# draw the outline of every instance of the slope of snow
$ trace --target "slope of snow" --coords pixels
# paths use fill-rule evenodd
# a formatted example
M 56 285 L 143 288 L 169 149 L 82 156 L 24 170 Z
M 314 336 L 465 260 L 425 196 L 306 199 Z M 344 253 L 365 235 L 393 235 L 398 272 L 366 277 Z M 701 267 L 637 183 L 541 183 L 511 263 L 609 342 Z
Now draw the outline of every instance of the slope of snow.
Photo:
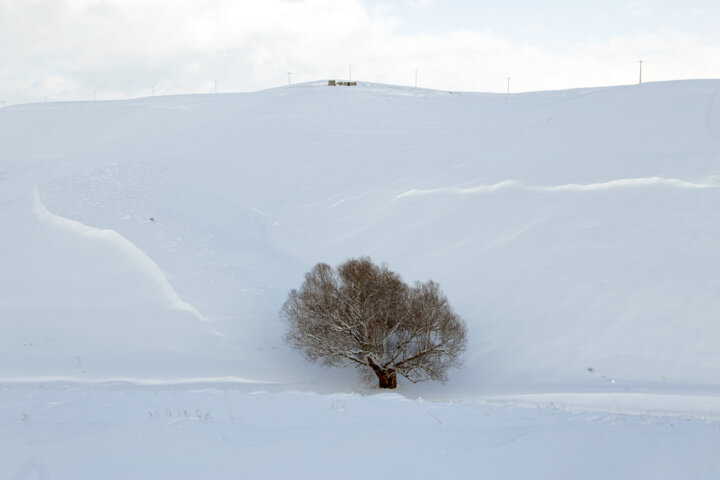
M 298 285 L 304 272 L 317 261 L 336 263 L 348 257 L 367 254 L 401 272 L 408 281 L 436 279 L 471 327 L 466 369 L 453 375 L 452 395 L 567 385 L 606 388 L 590 368 L 620 381 L 671 390 L 675 384 L 719 385 L 714 366 L 720 364 L 719 274 L 720 133 L 717 81 L 683 81 L 636 86 L 516 95 L 507 103 L 501 95 L 443 92 L 365 84 L 355 88 L 332 88 L 316 83 L 249 94 L 166 97 L 130 101 L 24 105 L 1 111 L 4 183 L 13 185 L 2 197 L 18 206 L 3 208 L 5 255 L 3 308 L 20 312 L 18 289 L 33 297 L 33 308 L 56 309 L 69 300 L 68 287 L 93 297 L 85 306 L 133 303 L 130 328 L 148 328 L 143 302 L 176 296 L 165 308 L 182 317 L 191 308 L 209 322 L 184 330 L 188 337 L 171 343 L 193 345 L 210 331 L 225 341 L 211 349 L 220 361 L 208 371 L 287 381 L 282 372 L 312 377 L 316 374 L 283 346 L 277 313 L 288 290 Z M 103 254 L 79 262 L 69 249 L 87 250 L 88 233 L 67 242 L 64 267 L 47 261 L 40 252 L 63 236 L 27 213 L 34 189 L 49 212 L 100 231 L 111 231 L 136 253 L 134 259 Z M 124 279 L 146 294 L 128 293 L 114 283 L 132 263 L 160 288 L 154 293 L 138 280 Z M 17 356 L 23 347 L 8 334 L 5 355 Z M 79 302 L 72 314 L 82 322 L 89 318 Z M 22 231 L 35 223 L 45 231 Z M 23 284 L 41 279 L 34 290 Z M 6 361 L 4 376 L 14 374 Z
M 448 385 L 401 383 L 399 391 L 406 396 L 467 402 L 455 412 L 450 404 L 439 404 L 458 418 L 484 411 L 476 399 L 582 409 L 556 428 L 569 436 L 540 435 L 519 449 L 524 452 L 581 444 L 586 449 L 619 447 L 660 434 L 653 446 L 660 457 L 682 444 L 666 420 L 651 433 L 641 424 L 646 413 L 695 416 L 688 434 L 699 435 L 690 445 L 699 478 L 717 473 L 717 462 L 703 458 L 708 442 L 718 442 L 716 425 L 704 419 L 720 415 L 720 321 L 720 102 L 720 80 L 698 80 L 514 95 L 508 103 L 503 95 L 434 91 L 362 83 L 356 88 L 332 88 L 319 82 L 247 94 L 159 97 L 127 101 L 30 104 L 0 109 L 0 377 L 3 401 L 13 409 L 6 445 L 28 428 L 50 437 L 63 413 L 34 428 L 17 412 L 33 388 L 89 392 L 88 404 L 105 402 L 108 382 L 127 381 L 134 385 L 173 385 L 179 402 L 193 382 L 214 385 L 226 395 L 250 381 L 267 384 L 272 408 L 250 410 L 263 417 L 309 398 L 286 390 L 370 392 L 350 370 L 319 371 L 283 344 L 278 312 L 288 293 L 317 261 L 335 264 L 348 257 L 368 255 L 402 274 L 406 281 L 437 280 L 455 308 L 468 321 L 470 339 L 464 369 L 451 372 Z M 111 433 L 116 442 L 145 429 L 155 442 L 175 438 L 168 425 L 132 417 Z M 630 428 L 617 431 L 586 411 L 633 412 Z M 354 399 L 365 412 L 353 421 L 370 423 L 386 401 Z M 318 415 L 321 444 L 336 442 L 331 416 Z M 670 456 L 647 472 L 669 474 L 689 463 Z M 143 389 L 127 386 L 124 395 L 141 411 L 147 401 Z M 221 451 L 216 478 L 231 477 L 232 466 Z M 593 478 L 577 462 L 558 476 Z M 492 443 L 506 436 L 506 426 L 476 424 L 472 428 L 496 430 Z M 54 401 L 54 393 L 37 393 L 37 412 Z M 201 400 L 209 410 L 232 400 L 210 396 Z M 212 427 L 200 435 L 226 435 L 231 423 Z M 433 433 L 417 425 L 406 432 L 412 439 Z M 387 430 L 353 430 L 377 441 Z M 57 459 L 61 479 L 73 476 L 66 461 Z M 447 435 L 474 442 L 458 427 Z M 194 441 L 178 439 L 177 448 L 196 448 Z M 329 400 L 322 395 L 310 401 L 309 410 Z M 310 419 L 299 430 L 313 437 Z M 506 447 L 503 459 L 515 458 L 514 447 Z M 537 416 L 522 428 L 539 428 Z M 23 472 L 16 462 L 3 472 Z M 88 417 L 79 422 L 88 428 L 96 421 Z M 441 453 L 421 450 L 436 461 Z M 509 406 L 508 419 L 522 411 Z

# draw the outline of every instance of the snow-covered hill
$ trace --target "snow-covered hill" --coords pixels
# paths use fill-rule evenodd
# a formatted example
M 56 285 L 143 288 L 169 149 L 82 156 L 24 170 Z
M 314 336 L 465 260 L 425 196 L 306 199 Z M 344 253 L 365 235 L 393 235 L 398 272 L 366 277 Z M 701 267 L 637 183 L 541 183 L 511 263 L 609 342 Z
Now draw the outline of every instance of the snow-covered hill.
M 88 377 L 203 374 L 233 375 L 282 381 L 310 379 L 315 373 L 283 345 L 277 313 L 289 289 L 299 285 L 304 271 L 319 261 L 335 264 L 350 256 L 366 255 L 389 264 L 409 281 L 436 279 L 471 329 L 465 370 L 453 374 L 446 390 L 457 397 L 492 391 L 607 387 L 610 380 L 627 387 L 720 386 L 715 366 L 720 365 L 720 208 L 720 82 L 707 80 L 515 95 L 508 101 L 501 95 L 446 92 L 366 84 L 354 88 L 328 87 L 321 82 L 246 94 L 144 98 L 132 101 L 20 105 L 0 110 L 2 233 L 0 288 L 2 377 L 58 374 Z
M 221 384 L 234 391 L 262 382 L 267 390 L 363 391 L 352 371 L 321 372 L 283 344 L 279 310 L 288 292 L 316 262 L 334 263 L 365 254 L 401 273 L 406 281 L 435 279 L 468 323 L 470 339 L 464 369 L 452 372 L 448 385 L 400 383 L 399 393 L 438 400 L 514 399 L 517 403 L 574 405 L 591 410 L 720 415 L 720 172 L 720 80 L 698 80 L 515 95 L 507 102 L 504 95 L 436 91 L 363 83 L 348 89 L 319 82 L 252 93 L 144 98 L 130 101 L 32 104 L 0 108 L 0 379 L 15 395 L 2 399 L 20 422 L 31 387 L 52 381 L 84 386 L 116 380 L 140 385 Z M 271 400 L 283 404 L 306 401 L 289 392 Z M 127 400 L 140 411 L 143 394 L 131 389 Z M 588 431 L 580 427 L 567 441 L 571 445 Z M 504 445 L 507 428 L 489 444 Z M 535 438 L 527 447 L 532 449 L 550 440 Z M 383 409 L 381 400 L 360 408 Z M 11 435 L 26 435 L 21 424 Z M 226 405 L 212 396 L 211 405 Z

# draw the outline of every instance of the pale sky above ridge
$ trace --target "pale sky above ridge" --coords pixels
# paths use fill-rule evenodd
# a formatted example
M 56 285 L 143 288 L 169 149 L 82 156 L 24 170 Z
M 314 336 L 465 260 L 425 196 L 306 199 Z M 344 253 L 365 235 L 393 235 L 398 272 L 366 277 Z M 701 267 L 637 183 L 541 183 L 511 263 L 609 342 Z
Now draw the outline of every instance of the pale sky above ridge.
M 0 102 L 7 104 L 47 100 L 98 100 L 169 94 L 214 92 L 216 79 L 219 92 L 250 91 L 288 84 L 288 71 L 293 83 L 348 76 L 352 64 L 352 79 L 413 86 L 417 74 L 419 87 L 455 90 L 504 92 L 510 76 L 512 92 L 637 83 L 639 60 L 643 59 L 643 81 L 720 77 L 720 3 L 715 1 L 625 0 L 476 1 L 462 0 L 67 0 L 0 0 Z

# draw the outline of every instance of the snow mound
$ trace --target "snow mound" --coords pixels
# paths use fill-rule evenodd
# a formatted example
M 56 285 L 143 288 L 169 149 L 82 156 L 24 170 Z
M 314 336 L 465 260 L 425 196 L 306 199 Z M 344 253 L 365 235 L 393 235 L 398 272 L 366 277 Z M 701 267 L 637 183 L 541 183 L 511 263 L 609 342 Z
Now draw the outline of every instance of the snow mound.
M 129 279 L 127 283 L 137 286 L 143 276 L 146 282 L 142 287 L 151 297 L 164 299 L 167 308 L 190 312 L 199 320 L 203 320 L 201 315 L 191 306 L 181 300 L 160 269 L 145 253 L 121 235 L 112 230 L 96 228 L 53 214 L 45 208 L 36 190 L 33 211 L 39 220 L 52 226 L 74 237 L 67 242 L 83 252 L 71 259 L 67 247 L 63 249 L 62 260 L 74 266 L 65 270 L 80 269 L 87 271 L 88 267 L 81 262 L 93 263 L 109 257 L 122 256 L 122 260 L 114 260 L 112 265 L 125 264 L 139 271 L 136 278 Z M 113 293 L 95 292 L 95 288 L 108 289 L 107 283 L 99 282 L 92 285 L 82 285 L 79 289 L 77 284 L 64 281 L 63 284 L 44 287 L 45 291 L 52 291 L 66 302 L 72 302 L 86 307 L 89 299 L 102 301 L 107 306 L 108 299 L 125 297 L 125 291 L 119 290 L 117 286 L 112 286 Z M 103 267 L 104 273 L 110 278 L 118 278 L 123 273 L 109 272 Z M 97 249 L 114 251 L 114 253 L 103 252 L 96 256 L 87 253 Z M 72 299 L 77 294 L 81 295 L 81 299 Z M 59 236 L 63 233 L 57 232 L 54 236 Z M 120 296 L 116 295 L 119 291 L 123 292 Z

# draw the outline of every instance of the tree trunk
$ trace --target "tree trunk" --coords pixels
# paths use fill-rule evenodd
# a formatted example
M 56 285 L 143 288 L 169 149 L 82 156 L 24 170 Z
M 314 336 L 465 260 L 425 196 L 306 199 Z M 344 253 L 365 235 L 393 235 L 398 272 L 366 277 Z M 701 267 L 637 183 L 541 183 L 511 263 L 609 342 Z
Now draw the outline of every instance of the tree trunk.
M 379 370 L 375 372 L 379 379 L 379 388 L 388 389 L 393 389 L 397 387 L 397 383 L 396 372 L 390 368 L 386 370 Z
M 382 368 L 375 363 L 372 359 L 368 357 L 368 364 L 373 370 L 377 376 L 379 380 L 379 388 L 388 389 L 393 389 L 397 387 L 397 382 L 396 371 L 391 368 Z

